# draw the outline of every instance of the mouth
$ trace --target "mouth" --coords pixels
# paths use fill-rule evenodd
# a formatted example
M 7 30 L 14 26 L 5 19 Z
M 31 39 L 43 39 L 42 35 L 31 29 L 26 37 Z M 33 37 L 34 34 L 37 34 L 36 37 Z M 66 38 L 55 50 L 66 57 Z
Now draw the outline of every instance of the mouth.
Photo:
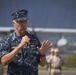
M 20 29 L 27 29 L 23 27 L 23 28 Z
M 21 28 L 21 31 L 26 31 L 26 28 Z

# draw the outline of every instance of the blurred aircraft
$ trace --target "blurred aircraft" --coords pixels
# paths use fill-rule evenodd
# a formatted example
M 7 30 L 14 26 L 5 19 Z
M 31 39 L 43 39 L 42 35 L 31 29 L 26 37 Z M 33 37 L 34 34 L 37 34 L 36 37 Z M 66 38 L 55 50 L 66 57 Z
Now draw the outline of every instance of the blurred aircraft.
M 64 34 L 76 34 L 76 29 L 69 29 L 55 28 L 34 28 L 36 27 L 30 28 L 30 27 L 26 30 L 31 31 L 36 34 L 38 33 L 41 34 L 51 34 L 51 33 L 55 34 L 59 33 L 57 34 L 61 34 L 61 38 L 57 41 L 57 47 L 60 47 L 58 48 L 66 46 L 68 44 L 68 40 L 65 38 L 64 37 L 63 33 Z M 15 28 L 13 27 L 0 27 L 0 34 L 6 34 L 15 30 Z

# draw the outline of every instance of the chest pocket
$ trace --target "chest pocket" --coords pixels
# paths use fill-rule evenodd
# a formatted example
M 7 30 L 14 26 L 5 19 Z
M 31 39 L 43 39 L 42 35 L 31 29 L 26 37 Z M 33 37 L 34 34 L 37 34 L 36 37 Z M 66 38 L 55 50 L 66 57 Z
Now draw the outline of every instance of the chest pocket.
M 19 44 L 21 42 L 21 38 L 19 37 L 17 37 L 13 38 L 12 36 L 12 40 L 10 42 L 11 46 L 11 50 L 15 49 Z
M 15 42 L 11 41 L 11 50 L 15 49 L 19 44 L 17 41 L 13 41 Z
M 38 40 L 34 37 L 32 37 L 30 41 L 29 46 L 31 49 L 37 49 L 38 44 Z

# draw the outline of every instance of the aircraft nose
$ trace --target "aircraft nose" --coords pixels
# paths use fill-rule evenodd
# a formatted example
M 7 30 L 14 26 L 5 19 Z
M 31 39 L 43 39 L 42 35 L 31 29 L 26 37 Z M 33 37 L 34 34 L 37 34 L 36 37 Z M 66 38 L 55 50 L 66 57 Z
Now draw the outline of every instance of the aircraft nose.
M 66 46 L 68 42 L 67 39 L 63 38 L 59 39 L 57 42 L 57 46 L 60 47 Z

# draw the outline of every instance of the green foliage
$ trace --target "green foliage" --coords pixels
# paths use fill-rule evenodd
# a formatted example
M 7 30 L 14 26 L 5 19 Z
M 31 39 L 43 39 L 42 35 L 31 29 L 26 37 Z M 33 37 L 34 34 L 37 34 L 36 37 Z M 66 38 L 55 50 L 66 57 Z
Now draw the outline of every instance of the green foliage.
M 72 70 L 76 69 L 76 54 L 75 54 L 68 56 L 64 58 L 64 66 L 63 64 L 62 69 L 67 70 Z M 41 67 L 42 66 L 38 66 L 39 69 L 47 69 L 47 66 Z
M 71 55 L 67 57 L 63 58 L 65 59 L 64 62 L 65 62 L 64 66 L 69 67 L 76 67 L 76 54 L 72 54 L 74 55 Z
M 40 69 L 47 69 L 47 68 L 46 64 L 44 67 L 41 67 L 39 64 L 38 67 Z

